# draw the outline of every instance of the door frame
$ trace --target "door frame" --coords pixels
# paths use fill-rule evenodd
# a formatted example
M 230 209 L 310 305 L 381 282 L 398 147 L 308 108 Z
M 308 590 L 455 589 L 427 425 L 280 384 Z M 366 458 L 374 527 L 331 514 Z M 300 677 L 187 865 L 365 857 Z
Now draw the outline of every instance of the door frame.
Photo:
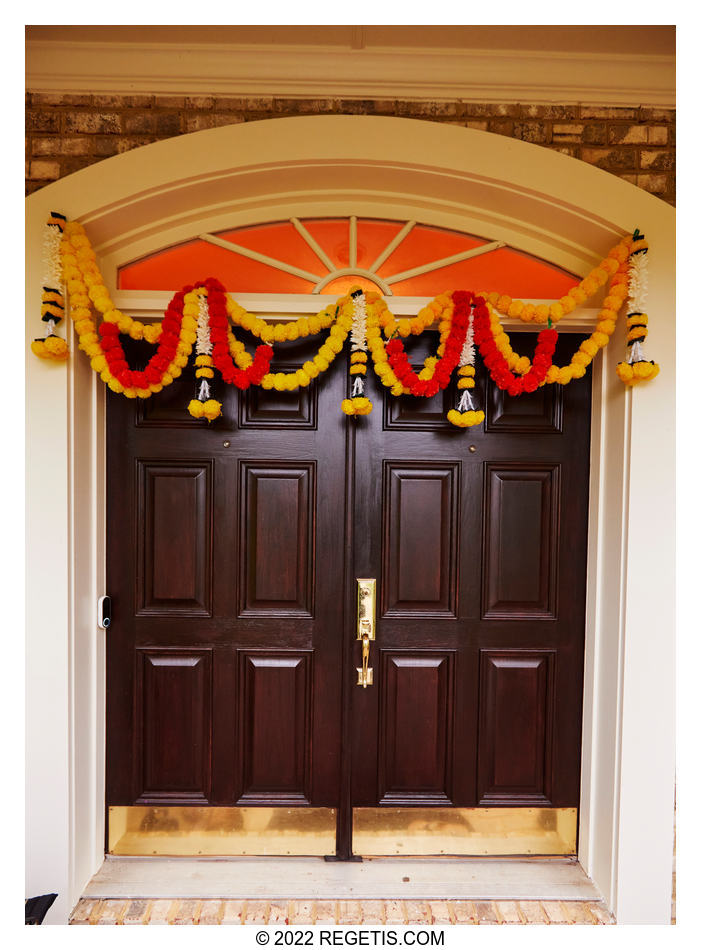
M 410 219 L 500 239 L 579 274 L 587 272 L 620 235 L 641 227 L 650 242 L 650 355 L 664 367 L 653 386 L 625 389 L 613 370 L 624 351 L 623 326 L 594 364 L 579 860 L 621 923 L 668 923 L 671 903 L 674 796 L 674 491 L 675 323 L 673 318 L 675 214 L 670 206 L 612 175 L 544 148 L 477 131 L 405 119 L 358 116 L 317 116 L 266 120 L 195 133 L 147 146 L 101 162 L 44 188 L 27 199 L 27 344 L 39 324 L 42 232 L 49 210 L 60 211 L 85 223 L 108 280 L 118 264 L 198 232 L 298 216 L 361 215 Z M 69 366 L 35 360 L 26 346 L 27 630 L 27 893 L 59 892 L 53 919 L 65 919 L 104 856 L 104 633 L 95 627 L 95 599 L 104 592 L 105 542 L 104 386 L 77 351 L 72 334 Z M 651 498 L 654 502 L 654 544 L 650 543 Z M 654 676 L 657 703 L 648 701 Z

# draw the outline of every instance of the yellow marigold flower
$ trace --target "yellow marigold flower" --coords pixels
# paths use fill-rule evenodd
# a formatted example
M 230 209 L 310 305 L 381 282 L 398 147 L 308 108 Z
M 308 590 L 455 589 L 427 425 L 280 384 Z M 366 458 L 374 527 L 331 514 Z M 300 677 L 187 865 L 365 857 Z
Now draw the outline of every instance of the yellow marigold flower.
M 580 347 L 581 350 L 593 358 L 597 354 L 599 347 L 595 343 L 590 340 L 584 340 Z
M 182 368 L 180 364 L 176 361 L 171 365 L 170 370 L 170 374 L 173 379 L 180 377 L 182 373 Z
M 318 354 L 323 360 L 329 363 L 334 359 L 336 352 L 332 346 L 330 341 L 329 341 L 321 347 Z
M 529 370 L 531 365 L 528 357 L 523 356 L 518 359 L 514 367 L 516 372 L 520 375 L 526 374 Z
M 190 415 L 197 419 L 202 418 L 203 414 L 204 404 L 199 400 L 194 399 L 189 402 L 188 407 L 188 411 Z
M 573 368 L 573 375 L 574 373 L 574 368 L 579 367 L 586 368 L 591 361 L 592 357 L 585 352 L 576 352 L 572 358 L 571 364 Z
M 107 381 L 108 388 L 116 393 L 122 393 L 123 389 L 122 385 L 113 377 Z
M 508 309 L 508 314 L 510 317 L 517 318 L 522 314 L 525 304 L 521 301 L 512 301 Z
M 274 374 L 268 373 L 263 378 L 261 382 L 262 388 L 266 390 L 270 390 L 274 388 Z
M 312 361 L 307 361 L 303 364 L 302 368 L 307 375 L 312 379 L 319 375 L 319 367 Z
M 404 394 L 404 386 L 398 381 L 392 385 L 391 390 L 392 394 L 396 396 Z
M 99 355 L 91 358 L 91 366 L 93 370 L 97 372 L 101 372 L 107 368 L 107 364 L 106 359 L 104 355 Z
M 150 389 L 136 388 L 135 392 L 137 397 L 142 398 L 148 398 L 151 394 Z
M 361 364 L 354 364 L 350 366 L 349 371 L 350 374 L 355 375 L 359 374 L 361 375 L 365 375 L 367 371 L 365 365 Z
M 536 310 L 535 304 L 525 304 L 521 319 L 527 322 L 531 322 L 534 318 Z
M 561 368 L 560 369 L 558 382 L 562 385 L 567 385 L 571 380 L 573 375 L 572 366 L 566 366 Z
M 596 327 L 596 331 L 610 335 L 614 332 L 615 328 L 615 321 L 606 319 L 605 320 L 601 320 L 597 323 Z
M 302 369 L 301 369 L 296 372 L 298 384 L 305 387 L 309 385 L 311 381 L 311 377 Z
M 196 370 L 195 374 L 196 378 L 214 378 L 214 370 L 207 367 L 203 367 Z
M 318 354 L 313 361 L 321 372 L 323 372 L 327 370 L 329 366 L 329 361 L 320 354 Z
M 459 389 L 471 389 L 475 387 L 475 382 L 473 378 L 467 377 L 463 377 L 458 380 L 457 387 Z
M 140 322 L 134 321 L 128 331 L 131 338 L 137 340 L 143 339 L 144 333 L 144 327 Z
M 595 331 L 591 337 L 592 342 L 596 344 L 600 348 L 604 347 L 609 343 L 610 337 L 605 333 Z
M 286 387 L 286 378 L 284 373 L 274 373 L 273 383 L 274 387 L 277 391 L 284 391 Z
M 551 365 L 546 374 L 545 379 L 546 383 L 555 383 L 559 381 L 560 368 L 555 365 Z
M 571 370 L 572 378 L 581 378 L 585 375 L 586 371 L 586 366 L 579 364 L 574 364 L 570 366 Z

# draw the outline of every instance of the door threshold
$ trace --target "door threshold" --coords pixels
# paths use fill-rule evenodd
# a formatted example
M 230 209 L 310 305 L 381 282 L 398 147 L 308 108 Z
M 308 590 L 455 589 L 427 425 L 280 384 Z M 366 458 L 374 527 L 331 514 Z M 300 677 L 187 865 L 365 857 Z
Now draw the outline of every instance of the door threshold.
M 601 894 L 574 858 L 398 858 L 367 857 L 361 862 L 325 862 L 323 857 L 238 857 L 216 858 L 120 857 L 108 855 L 101 867 L 85 888 L 83 898 L 176 899 L 254 899 L 277 900 L 332 899 L 427 899 L 601 901 Z

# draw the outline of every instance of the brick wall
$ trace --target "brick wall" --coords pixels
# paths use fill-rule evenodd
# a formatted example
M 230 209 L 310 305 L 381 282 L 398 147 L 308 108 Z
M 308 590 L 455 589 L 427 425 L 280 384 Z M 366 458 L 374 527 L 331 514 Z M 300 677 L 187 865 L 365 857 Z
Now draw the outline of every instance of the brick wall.
M 51 182 L 108 157 L 153 142 L 199 130 L 265 118 L 317 114 L 358 114 L 408 117 L 478 129 L 518 139 L 567 154 L 610 172 L 674 205 L 675 199 L 675 110 L 639 107 L 606 107 L 581 104 L 568 105 L 488 104 L 457 101 L 420 101 L 386 100 L 184 97 L 137 95 L 59 95 L 28 93 L 26 107 L 26 191 L 27 195 Z

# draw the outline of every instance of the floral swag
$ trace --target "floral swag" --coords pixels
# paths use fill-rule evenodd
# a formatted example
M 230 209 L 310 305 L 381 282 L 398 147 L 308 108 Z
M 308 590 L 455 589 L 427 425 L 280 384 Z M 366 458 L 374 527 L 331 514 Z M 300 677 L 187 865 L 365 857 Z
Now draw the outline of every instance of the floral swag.
M 36 356 L 60 362 L 69 358 L 68 342 L 55 332 L 67 306 L 82 349 L 91 360 L 91 365 L 111 390 L 131 398 L 147 398 L 174 382 L 195 352 L 196 392 L 187 409 L 193 417 L 211 421 L 221 415 L 222 405 L 215 395 L 218 380 L 243 390 L 252 385 L 283 391 L 303 387 L 328 369 L 350 336 L 349 395 L 340 406 L 347 415 L 356 416 L 371 413 L 373 404 L 364 394 L 369 355 L 380 382 L 394 394 L 428 398 L 445 389 L 457 370 L 457 405 L 446 414 L 449 421 L 460 428 L 482 424 L 485 416 L 474 399 L 476 350 L 495 385 L 514 397 L 549 384 L 565 385 L 583 376 L 595 355 L 608 344 L 623 305 L 627 301 L 627 357 L 617 365 L 617 374 L 628 387 L 656 377 L 660 367 L 644 356 L 643 347 L 649 327 L 646 313 L 648 244 L 638 231 L 621 239 L 589 274 L 553 304 L 533 305 L 496 292 L 455 291 L 439 295 L 414 318 L 395 319 L 382 296 L 356 288 L 316 315 L 285 323 L 268 322 L 251 314 L 232 299 L 218 280 L 210 277 L 175 293 L 159 323 L 141 323 L 115 308 L 98 267 L 95 254 L 82 225 L 54 212 L 47 221 L 41 313 L 46 335 L 30 344 Z M 607 288 L 595 329 L 565 366 L 554 364 L 559 320 L 592 298 L 603 286 Z M 270 372 L 274 345 L 328 332 L 316 355 L 295 372 Z M 542 325 L 532 360 L 515 352 L 500 320 L 504 316 Z M 418 373 L 410 363 L 403 340 L 420 335 L 437 321 L 439 341 L 435 356 L 427 357 Z M 120 339 L 125 336 L 152 344 L 155 349 L 143 371 L 130 368 Z M 252 355 L 235 335 L 238 327 L 260 340 Z

